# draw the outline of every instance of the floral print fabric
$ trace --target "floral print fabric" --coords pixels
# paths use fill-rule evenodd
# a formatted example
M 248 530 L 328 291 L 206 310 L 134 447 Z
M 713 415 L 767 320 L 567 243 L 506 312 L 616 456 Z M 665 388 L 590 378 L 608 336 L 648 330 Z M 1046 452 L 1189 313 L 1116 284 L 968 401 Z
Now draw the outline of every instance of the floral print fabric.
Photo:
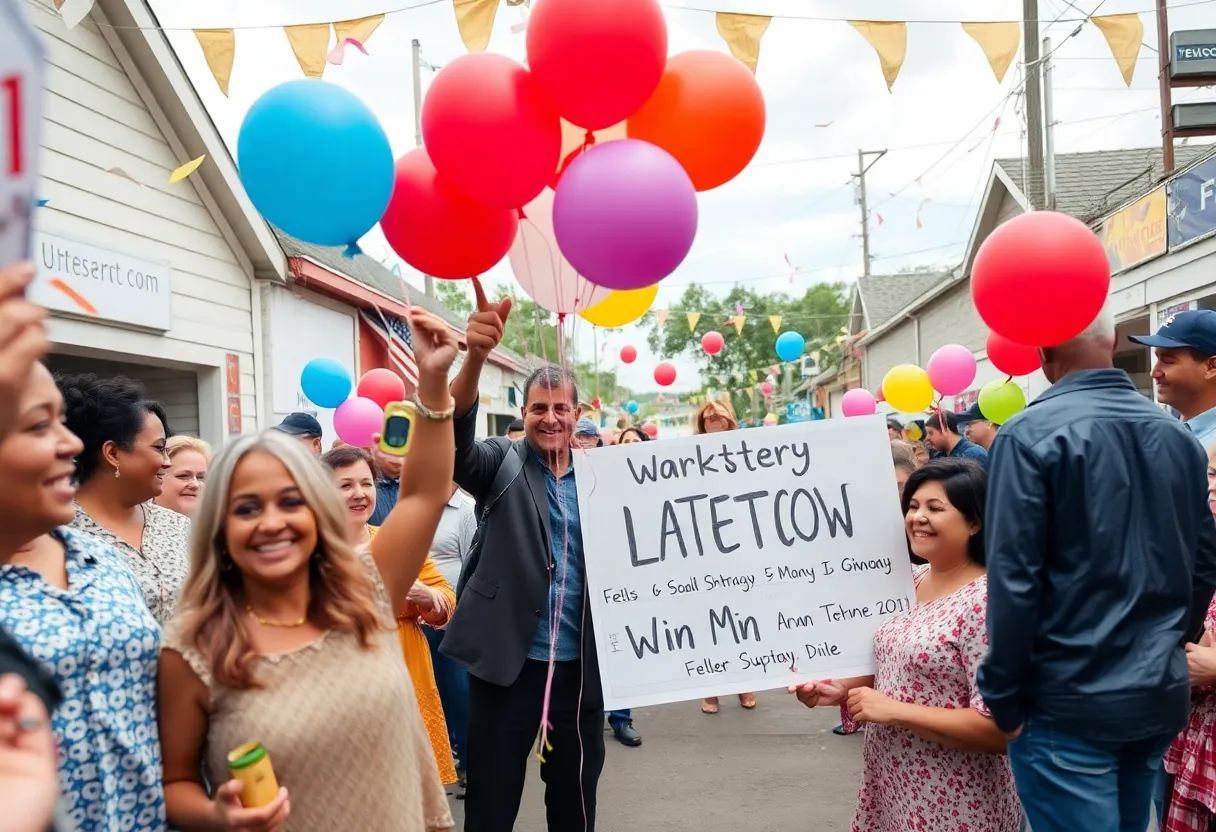
M 870 724 L 865 729 L 862 782 L 853 832 L 894 832 L 913 829 L 928 832 L 1019 832 L 1022 814 L 1007 756 L 951 749 L 897 726 Z M 987 650 L 986 623 L 986 576 L 980 577 L 948 596 L 916 605 L 910 612 L 881 624 L 874 637 L 876 668 L 874 689 L 894 700 L 937 708 L 971 708 L 988 715 L 975 683 L 976 671 Z M 914 571 L 917 585 L 929 569 L 923 565 Z

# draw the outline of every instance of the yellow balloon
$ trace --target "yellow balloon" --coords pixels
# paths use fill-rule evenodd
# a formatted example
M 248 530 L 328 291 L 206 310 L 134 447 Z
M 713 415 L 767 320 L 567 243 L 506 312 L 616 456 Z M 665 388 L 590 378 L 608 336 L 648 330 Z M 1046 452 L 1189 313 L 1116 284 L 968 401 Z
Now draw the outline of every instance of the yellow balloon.
M 892 368 L 883 379 L 882 390 L 885 399 L 896 411 L 908 413 L 923 411 L 933 404 L 934 390 L 926 370 L 914 365 L 904 364 Z
M 619 290 L 611 292 L 605 299 L 578 314 L 593 325 L 608 328 L 620 327 L 635 322 L 648 311 L 657 297 L 658 284 L 652 286 L 634 290 Z

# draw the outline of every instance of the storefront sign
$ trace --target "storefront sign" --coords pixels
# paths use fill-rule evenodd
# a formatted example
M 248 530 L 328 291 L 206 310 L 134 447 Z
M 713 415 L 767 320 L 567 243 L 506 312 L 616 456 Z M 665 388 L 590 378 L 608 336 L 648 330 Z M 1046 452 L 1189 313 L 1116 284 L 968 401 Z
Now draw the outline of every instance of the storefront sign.
M 26 16 L 24 0 L 0 0 L 0 267 L 30 257 L 31 217 L 36 201 L 43 87 L 42 77 L 44 62 L 41 41 Z
M 1203 61 L 1216 60 L 1216 44 L 1203 44 L 1185 45 L 1179 44 L 1175 46 L 1176 52 L 1176 59 L 1179 62 L 1194 61 Z
M 33 256 L 38 273 L 30 292 L 30 298 L 52 310 L 163 331 L 170 330 L 172 322 L 171 297 L 171 266 L 165 262 L 150 261 L 83 242 L 43 232 L 36 232 Z
M 1157 324 L 1158 328 L 1164 326 L 1165 322 L 1181 312 L 1192 311 L 1198 309 L 1196 300 L 1168 306 L 1158 309 L 1157 314 Z
M 1167 199 L 1164 186 L 1146 195 L 1102 221 L 1100 235 L 1106 250 L 1112 273 L 1117 273 L 1165 253 L 1167 249 L 1166 210 Z
M 911 608 L 915 597 L 884 419 L 861 417 L 671 439 L 574 452 L 586 566 L 606 708 L 624 708 L 782 687 L 792 682 L 864 675 L 874 672 L 872 637 L 880 623 Z
M 1216 156 L 1169 181 L 1169 221 L 1168 228 L 1169 246 L 1171 250 L 1204 238 L 1216 232 Z

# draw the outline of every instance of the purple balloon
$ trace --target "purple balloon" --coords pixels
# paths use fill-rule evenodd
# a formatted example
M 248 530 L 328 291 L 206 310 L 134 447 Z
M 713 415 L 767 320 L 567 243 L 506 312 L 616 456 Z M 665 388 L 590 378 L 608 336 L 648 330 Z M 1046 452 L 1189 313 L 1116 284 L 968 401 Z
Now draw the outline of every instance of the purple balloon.
M 555 237 L 562 254 L 583 277 L 594 284 L 614 290 L 633 290 L 653 285 L 673 272 L 688 254 L 696 234 L 698 211 L 695 188 L 681 165 L 670 154 L 655 145 L 636 139 L 623 139 L 596 145 L 578 156 L 560 177 L 554 198 L 553 217 Z

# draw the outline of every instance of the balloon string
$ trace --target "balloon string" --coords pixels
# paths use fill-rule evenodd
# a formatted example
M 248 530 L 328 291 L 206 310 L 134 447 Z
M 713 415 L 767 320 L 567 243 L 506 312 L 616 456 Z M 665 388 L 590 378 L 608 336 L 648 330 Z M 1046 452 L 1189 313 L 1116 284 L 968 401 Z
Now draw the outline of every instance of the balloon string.
M 585 152 L 596 143 L 595 135 L 592 130 L 588 130 L 585 135 L 583 143 L 577 147 L 563 159 L 562 163 L 554 180 L 555 187 L 557 182 L 566 171 L 575 158 Z

